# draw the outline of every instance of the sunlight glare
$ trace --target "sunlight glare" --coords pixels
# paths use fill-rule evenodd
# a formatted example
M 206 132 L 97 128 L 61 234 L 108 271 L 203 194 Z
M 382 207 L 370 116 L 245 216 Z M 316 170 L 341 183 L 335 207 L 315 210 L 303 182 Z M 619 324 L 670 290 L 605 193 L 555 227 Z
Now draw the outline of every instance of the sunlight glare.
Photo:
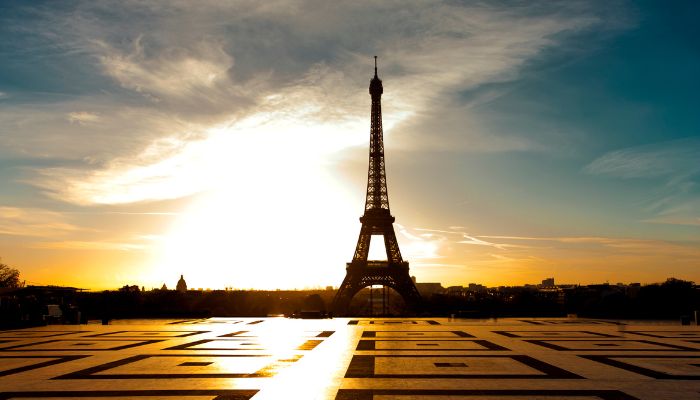
M 355 144 L 357 140 L 349 131 L 359 131 L 355 123 L 337 126 L 321 122 L 313 124 L 289 117 L 256 115 L 234 125 L 212 129 L 205 145 L 206 151 L 195 172 L 211 181 L 212 189 L 200 196 L 182 214 L 163 241 L 161 260 L 153 273 L 156 282 L 164 276 L 184 274 L 191 288 L 303 288 L 335 284 L 342 279 L 344 264 L 351 255 L 357 229 L 356 221 L 362 193 L 333 174 L 333 157 L 338 151 Z

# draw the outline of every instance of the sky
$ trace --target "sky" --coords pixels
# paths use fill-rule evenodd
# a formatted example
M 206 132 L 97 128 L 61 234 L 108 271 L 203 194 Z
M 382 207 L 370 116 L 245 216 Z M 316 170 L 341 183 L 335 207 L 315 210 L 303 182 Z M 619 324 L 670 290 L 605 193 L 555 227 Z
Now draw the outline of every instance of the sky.
M 536 283 L 550 276 L 558 283 L 659 282 L 672 277 L 700 282 L 700 33 L 698 2 L 554 1 L 381 1 L 79 1 L 28 2 L 7 0 L 0 3 L 0 257 L 30 284 L 68 285 L 97 290 L 132 285 L 173 288 L 181 273 L 191 288 L 308 288 L 340 285 L 358 239 L 367 179 L 370 103 L 368 87 L 376 54 L 384 87 L 382 103 L 389 198 L 400 248 L 418 282 L 440 282 L 445 286 L 479 283 L 491 286 Z M 380 260 L 384 248 L 373 241 L 369 254 Z

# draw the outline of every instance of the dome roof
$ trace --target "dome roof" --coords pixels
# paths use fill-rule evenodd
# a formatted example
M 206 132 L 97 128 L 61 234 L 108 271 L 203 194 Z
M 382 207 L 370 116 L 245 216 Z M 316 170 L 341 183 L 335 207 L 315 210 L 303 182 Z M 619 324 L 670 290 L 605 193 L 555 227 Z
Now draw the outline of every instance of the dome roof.
M 178 281 L 176 286 L 176 290 L 181 291 L 186 291 L 187 289 L 187 285 L 184 279 L 183 275 L 182 274 L 180 278 Z

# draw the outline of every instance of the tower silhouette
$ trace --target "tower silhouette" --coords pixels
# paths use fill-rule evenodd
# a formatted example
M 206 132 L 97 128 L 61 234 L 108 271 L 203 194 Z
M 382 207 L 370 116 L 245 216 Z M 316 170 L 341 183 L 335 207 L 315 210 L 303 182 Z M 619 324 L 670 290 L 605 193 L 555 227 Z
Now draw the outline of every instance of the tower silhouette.
M 390 213 L 386 179 L 381 109 L 382 82 L 377 75 L 377 57 L 375 56 L 375 73 L 370 82 L 369 91 L 371 98 L 371 121 L 368 178 L 364 215 L 360 217 L 361 227 L 358 241 L 352 261 L 347 263 L 346 276 L 334 299 L 333 310 L 336 315 L 343 315 L 347 314 L 351 300 L 357 292 L 368 286 L 379 285 L 392 288 L 401 295 L 409 309 L 417 310 L 422 299 L 409 273 L 408 261 L 403 261 L 393 226 L 394 218 Z M 383 235 L 387 258 L 386 261 L 367 260 L 372 235 Z

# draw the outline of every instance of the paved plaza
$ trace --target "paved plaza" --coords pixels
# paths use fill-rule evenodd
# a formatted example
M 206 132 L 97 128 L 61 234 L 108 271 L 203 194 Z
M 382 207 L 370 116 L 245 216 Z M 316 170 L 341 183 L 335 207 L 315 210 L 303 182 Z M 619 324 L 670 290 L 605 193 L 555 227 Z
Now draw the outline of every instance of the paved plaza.
M 214 318 L 186 320 L 136 320 L 114 321 L 111 325 L 53 326 L 0 332 L 0 400 L 62 398 L 111 399 L 265 399 L 408 400 L 501 399 L 505 400 L 616 399 L 700 399 L 700 329 L 696 326 L 572 319 L 513 319 L 483 320 L 344 318 L 320 320 L 301 320 L 278 318 Z

